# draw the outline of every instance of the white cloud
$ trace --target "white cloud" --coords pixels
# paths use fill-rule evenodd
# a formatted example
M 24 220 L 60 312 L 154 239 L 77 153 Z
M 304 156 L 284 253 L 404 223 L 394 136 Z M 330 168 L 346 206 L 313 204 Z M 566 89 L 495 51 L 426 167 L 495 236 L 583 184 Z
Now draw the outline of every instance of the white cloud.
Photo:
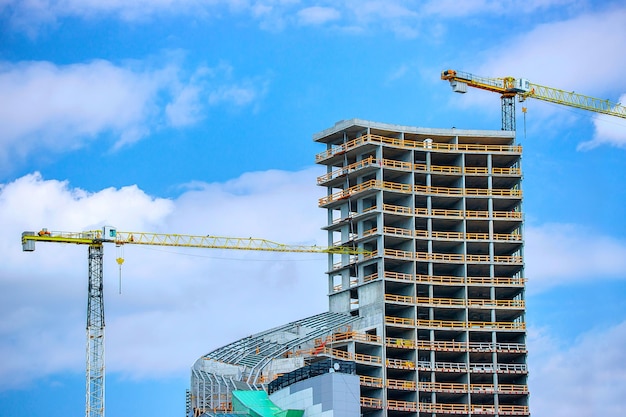
M 439 0 L 427 2 L 412 0 L 358 0 L 324 1 L 309 5 L 298 0 L 142 0 L 128 1 L 114 0 L 110 1 L 96 0 L 5 0 L 5 4 L 0 3 L 0 14 L 5 8 L 10 26 L 35 36 L 42 25 L 53 25 L 63 18 L 98 19 L 111 17 L 128 22 L 144 22 L 168 16 L 191 16 L 195 19 L 207 20 L 241 16 L 255 20 L 263 30 L 280 31 L 289 25 L 321 25 L 342 18 L 344 25 L 343 30 L 349 33 L 369 33 L 374 28 L 392 32 L 402 38 L 415 38 L 421 33 L 422 27 L 436 27 L 435 33 L 441 29 L 437 22 L 470 17 L 482 17 L 491 18 L 505 16 L 515 18 L 533 13 L 545 13 L 549 11 L 566 9 L 569 14 L 585 9 L 585 5 L 573 0 L 533 0 L 520 3 L 514 0 L 501 1 L 493 0 L 469 0 L 462 2 L 450 0 Z
M 387 77 L 387 81 L 390 82 L 395 81 L 402 78 L 409 72 L 410 68 L 410 66 L 406 64 L 401 64 L 390 73 Z
M 40 154 L 64 152 L 82 147 L 87 143 L 107 135 L 114 136 L 114 149 L 134 143 L 162 126 L 181 127 L 195 123 L 205 117 L 208 104 L 231 104 L 238 107 L 247 106 L 259 99 L 268 87 L 264 80 L 237 80 L 232 77 L 233 69 L 223 63 L 212 69 L 201 67 L 187 77 L 175 64 L 169 64 L 157 69 L 139 68 L 137 63 L 126 66 L 117 66 L 107 61 L 98 60 L 87 63 L 60 66 L 47 62 L 22 62 L 14 64 L 0 63 L 0 89 L 4 97 L 0 104 L 0 161 L 4 169 L 9 169 L 15 156 L 20 161 L 36 151 Z
M 193 14 L 202 12 L 208 5 L 219 4 L 237 3 L 236 1 L 220 0 L 141 0 L 127 1 L 113 0 L 109 1 L 105 0 L 5 0 L 4 5 L 0 4 L 0 13 L 4 9 L 9 11 L 11 25 L 32 35 L 36 34 L 35 27 L 39 24 L 54 24 L 58 19 L 66 17 L 78 17 L 87 19 L 112 15 L 123 20 L 130 21 L 145 20 L 154 15 L 169 12 L 178 14 L 185 13 Z
M 238 106 L 245 106 L 255 101 L 261 92 L 251 85 L 235 85 L 226 85 L 220 87 L 209 94 L 208 101 L 211 105 L 215 105 L 223 103 L 229 103 Z
M 626 88 L 626 83 L 621 75 L 626 69 L 626 56 L 618 53 L 626 42 L 626 7 L 596 13 L 584 14 L 570 19 L 542 24 L 529 31 L 488 50 L 478 58 L 486 60 L 478 67 L 478 75 L 497 77 L 509 76 L 527 78 L 533 83 L 570 91 L 575 91 L 592 96 L 598 96 L 615 100 Z M 589 31 L 584 28 L 594 28 Z
M 299 21 L 302 25 L 322 25 L 330 21 L 336 20 L 340 18 L 341 14 L 337 9 L 330 7 L 312 6 L 314 7 L 309 7 L 299 10 L 297 14 Z
M 23 158 L 32 152 L 60 152 L 78 148 L 103 133 L 113 133 L 119 146 L 137 141 L 149 132 L 148 124 L 158 113 L 155 102 L 160 91 L 168 87 L 172 75 L 169 70 L 161 70 L 140 72 L 114 65 L 106 61 L 99 60 L 88 63 L 60 66 L 47 62 L 23 62 L 15 64 L 1 64 L 0 69 L 0 89 L 3 93 L 3 99 L 0 105 L 0 123 L 4 127 L 0 133 L 0 142 L 3 146 L 0 152 L 0 160 L 6 162 L 13 155 Z
M 7 26 L 26 33 L 32 37 L 37 37 L 44 26 L 54 26 L 61 20 L 65 18 L 94 19 L 113 18 L 129 23 L 145 23 L 157 18 L 176 16 L 185 16 L 206 20 L 223 18 L 226 14 L 237 15 L 244 15 L 249 14 L 263 23 L 266 20 L 278 21 L 286 11 L 291 11 L 298 1 L 291 0 L 171 0 L 135 0 L 131 1 L 113 0 L 4 0 L 0 5 L 0 18 L 4 11 L 8 22 Z
M 409 39 L 417 37 L 419 33 L 420 21 L 420 9 L 419 5 L 412 5 L 402 1 L 391 1 L 371 0 L 361 1 L 347 0 L 345 5 L 350 24 L 349 28 L 353 32 L 361 32 L 366 33 L 373 28 L 382 28 L 390 31 L 400 37 Z
M 525 249 L 526 275 L 529 279 L 528 287 L 530 292 L 542 291 L 550 287 L 566 284 L 573 281 L 608 279 L 626 279 L 626 242 L 612 237 L 600 234 L 582 225 L 564 224 L 547 224 L 539 226 L 526 226 Z
M 106 61 L 94 61 L 90 63 L 60 66 L 47 62 L 23 62 L 16 64 L 1 64 L 0 69 L 0 90 L 4 94 L 0 107 L 0 123 L 4 127 L 0 133 L 1 152 L 0 159 L 6 161 L 12 152 L 24 156 L 35 149 L 56 151 L 81 147 L 84 142 L 104 131 L 111 131 L 120 136 L 120 141 L 131 142 L 140 138 L 146 131 L 144 124 L 153 111 L 150 105 L 160 88 L 157 74 L 140 74 L 124 68 L 117 67 Z
M 582 335 L 572 344 L 566 344 L 550 335 L 550 329 L 529 329 L 529 350 L 531 406 L 532 415 L 538 417 L 577 417 L 600 416 L 620 416 L 626 414 L 626 398 L 623 394 L 626 390 L 626 351 L 623 347 L 626 343 L 626 322 L 622 322 L 610 328 L 593 329 Z
M 620 119 L 610 115 L 600 114 L 595 116 L 593 121 L 595 130 L 593 139 L 589 141 L 580 143 L 577 148 L 579 150 L 590 150 L 595 148 L 604 144 L 620 148 L 626 148 L 626 119 Z M 623 94 L 618 101 L 620 103 L 626 103 L 626 94 Z
M 320 228 L 325 218 L 323 210 L 317 208 L 316 199 L 324 191 L 315 185 L 315 177 L 323 173 L 318 167 L 297 172 L 272 171 L 251 173 L 225 183 L 196 184 L 174 200 L 150 197 L 135 186 L 107 189 L 94 193 L 72 188 L 65 182 L 43 179 L 37 174 L 28 175 L 0 187 L 0 250 L 4 255 L 0 270 L 0 353 L 0 389 L 19 386 L 54 373 L 84 370 L 87 247 L 39 243 L 34 253 L 22 253 L 19 240 L 22 231 L 46 227 L 52 230 L 80 231 L 93 229 L 105 224 L 115 225 L 121 230 L 267 238 L 281 243 L 325 245 L 325 234 Z M 151 247 L 126 245 L 119 254 L 113 246 L 105 247 L 105 302 L 107 329 L 107 370 L 133 378 L 185 375 L 193 362 L 204 353 L 252 333 L 327 310 L 326 256 L 317 254 L 295 254 Z M 121 270 L 122 294 L 118 295 L 118 256 L 126 258 Z
M 166 105 L 165 110 L 166 115 L 169 122 L 173 127 L 180 127 L 194 124 L 202 118 L 202 107 L 200 104 L 200 95 L 202 91 L 198 86 L 193 85 L 189 85 L 182 88 L 172 102 Z
M 431 0 L 426 3 L 423 8 L 423 12 L 429 15 L 435 15 L 447 18 L 458 18 L 479 15 L 517 15 L 543 11 L 555 7 L 570 6 L 568 7 L 576 6 L 576 0 L 532 0 L 521 2 L 514 0 L 467 0 L 460 2 L 453 0 Z

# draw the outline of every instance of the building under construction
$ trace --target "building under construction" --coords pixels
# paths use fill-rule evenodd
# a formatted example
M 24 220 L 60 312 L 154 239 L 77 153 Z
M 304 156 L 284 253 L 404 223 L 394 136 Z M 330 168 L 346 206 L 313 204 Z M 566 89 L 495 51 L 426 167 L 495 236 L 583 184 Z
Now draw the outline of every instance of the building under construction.
M 313 137 L 327 148 L 317 155 L 315 161 L 328 169 L 316 182 L 327 190 L 318 205 L 327 211 L 328 246 L 352 246 L 357 254 L 328 254 L 328 276 L 329 311 L 241 339 L 201 357 L 193 366 L 187 406 L 188 417 L 232 413 L 253 415 L 366 416 L 529 416 L 524 289 L 521 147 L 515 143 L 515 132 L 407 127 L 354 119 L 339 122 Z

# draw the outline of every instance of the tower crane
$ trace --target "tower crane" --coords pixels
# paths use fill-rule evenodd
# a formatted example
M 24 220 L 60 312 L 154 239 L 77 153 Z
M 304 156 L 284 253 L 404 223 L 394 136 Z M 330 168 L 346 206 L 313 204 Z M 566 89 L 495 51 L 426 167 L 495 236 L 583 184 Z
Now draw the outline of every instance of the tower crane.
M 104 392 L 105 388 L 104 337 L 103 268 L 103 243 L 114 243 L 117 247 L 128 244 L 179 247 L 224 249 L 281 252 L 324 253 L 347 255 L 369 255 L 368 251 L 344 245 L 328 247 L 283 244 L 257 238 L 242 238 L 137 232 L 122 232 L 111 226 L 106 226 L 99 230 L 76 232 L 57 232 L 44 229 L 38 232 L 27 231 L 22 233 L 22 243 L 23 251 L 34 252 L 36 242 L 49 242 L 88 245 L 88 289 L 86 369 L 86 417 L 104 417 Z M 117 258 L 118 264 L 122 264 L 123 258 Z
M 453 70 L 446 70 L 441 73 L 441 80 L 448 80 L 454 92 L 467 93 L 467 86 L 481 89 L 501 94 L 502 116 L 502 130 L 516 130 L 515 115 L 515 96 L 521 102 L 528 98 L 533 98 L 553 103 L 610 115 L 626 119 L 626 107 L 620 104 L 615 104 L 605 100 L 532 83 L 528 79 L 511 77 L 495 78 L 484 77 Z

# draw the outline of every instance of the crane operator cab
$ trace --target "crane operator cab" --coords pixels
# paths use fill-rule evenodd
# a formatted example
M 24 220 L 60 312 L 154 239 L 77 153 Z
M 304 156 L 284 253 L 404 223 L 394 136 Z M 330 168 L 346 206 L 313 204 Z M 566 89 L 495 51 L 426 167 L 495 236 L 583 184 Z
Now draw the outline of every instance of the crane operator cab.
M 104 226 L 103 229 L 102 241 L 116 241 L 117 239 L 117 230 L 115 227 L 111 226 Z

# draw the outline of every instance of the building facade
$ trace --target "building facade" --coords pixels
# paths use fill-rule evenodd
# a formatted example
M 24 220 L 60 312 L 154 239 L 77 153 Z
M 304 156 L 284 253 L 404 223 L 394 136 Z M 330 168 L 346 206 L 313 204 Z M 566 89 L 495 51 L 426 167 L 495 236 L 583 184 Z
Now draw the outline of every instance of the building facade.
M 327 170 L 316 182 L 327 190 L 318 205 L 327 211 L 328 246 L 347 246 L 355 249 L 355 255 L 328 254 L 328 312 L 245 338 L 205 355 L 194 364 L 187 410 L 189 417 L 229 410 L 232 389 L 267 389 L 269 383 L 280 375 L 328 358 L 354 362 L 359 381 L 360 414 L 364 416 L 529 416 L 524 288 L 521 147 L 516 144 L 514 132 L 416 128 L 354 119 L 340 122 L 314 136 L 314 140 L 327 148 L 316 156 L 316 162 Z
M 328 245 L 351 245 L 372 252 L 365 256 L 329 255 L 329 307 L 331 312 L 341 312 L 361 317 L 358 331 L 349 342 L 332 339 L 332 350 L 345 350 L 351 358 L 357 358 L 357 372 L 362 378 L 361 401 L 364 415 L 378 416 L 417 413 L 421 416 L 440 415 L 528 415 L 527 361 L 524 294 L 521 147 L 515 144 L 514 132 L 415 128 L 349 119 L 315 135 L 314 140 L 326 145 L 326 150 L 316 155 L 316 162 L 327 167 L 327 173 L 317 180 L 328 191 L 318 205 L 328 210 Z

